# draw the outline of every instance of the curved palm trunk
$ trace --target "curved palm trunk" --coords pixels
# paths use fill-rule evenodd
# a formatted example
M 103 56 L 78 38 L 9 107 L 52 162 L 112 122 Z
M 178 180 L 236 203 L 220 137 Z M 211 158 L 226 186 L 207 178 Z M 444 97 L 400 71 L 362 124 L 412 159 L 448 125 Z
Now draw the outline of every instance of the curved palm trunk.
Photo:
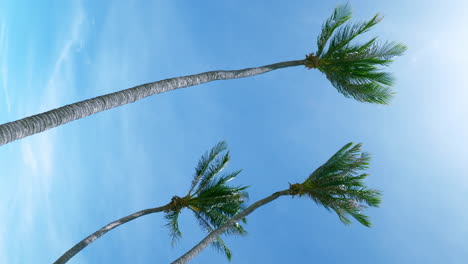
M 62 264 L 67 262 L 75 255 L 87 246 L 106 233 L 115 228 L 119 226 L 142 216 L 149 214 L 165 211 L 169 210 L 172 207 L 168 204 L 163 206 L 149 209 L 142 210 L 132 214 L 110 223 L 98 230 L 81 241 L 74 246 L 62 255 L 59 259 L 54 262 L 54 264 Z
M 217 229 L 211 232 L 202 240 L 194 247 L 178 259 L 170 264 L 184 264 L 191 260 L 197 255 L 204 249 L 213 242 L 230 227 L 251 213 L 258 208 L 276 199 L 281 196 L 287 195 L 291 195 L 290 190 L 289 189 L 277 192 L 263 199 L 256 202 L 232 218 L 227 222 Z
M 117 92 L 101 96 L 71 104 L 33 116 L 0 125 L 0 145 L 2 145 L 64 124 L 96 113 L 133 102 L 151 95 L 177 89 L 196 85 L 217 80 L 224 80 L 248 77 L 265 73 L 277 69 L 296 66 L 305 65 L 305 60 L 292 61 L 282 62 L 254 68 L 249 68 L 240 70 L 224 71 L 213 71 L 181 77 L 173 78 L 145 84 Z

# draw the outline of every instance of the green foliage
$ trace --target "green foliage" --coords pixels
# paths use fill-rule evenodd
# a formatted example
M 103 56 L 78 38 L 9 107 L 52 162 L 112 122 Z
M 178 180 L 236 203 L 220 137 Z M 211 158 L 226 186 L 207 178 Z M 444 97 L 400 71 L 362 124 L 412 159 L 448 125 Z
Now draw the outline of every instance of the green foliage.
M 361 22 L 343 25 L 351 16 L 351 11 L 348 5 L 337 7 L 330 18 L 323 24 L 321 33 L 317 42 L 317 52 L 316 56 L 319 62 L 317 68 L 326 75 L 336 89 L 347 97 L 351 97 L 359 101 L 372 103 L 387 104 L 392 96 L 390 89 L 394 81 L 390 73 L 382 72 L 381 67 L 387 66 L 393 61 L 393 57 L 402 55 L 406 50 L 406 46 L 400 43 L 392 42 L 379 42 L 375 37 L 363 44 L 355 44 L 351 43 L 353 39 L 368 31 L 382 20 L 382 17 L 378 14 L 368 21 Z
M 318 46 L 317 56 L 321 55 L 324 49 L 327 42 L 332 35 L 335 29 L 343 24 L 350 19 L 352 14 L 351 10 L 348 5 L 341 5 L 335 8 L 333 13 L 331 17 L 322 25 L 322 31 L 320 35 L 317 40 L 317 48 Z
M 329 210 L 335 211 L 342 222 L 346 224 L 350 223 L 348 216 L 351 216 L 368 228 L 371 224 L 367 216 L 361 213 L 366 207 L 379 207 L 381 193 L 377 190 L 367 188 L 363 181 L 368 175 L 360 172 L 368 168 L 370 157 L 368 153 L 361 153 L 361 144 L 354 145 L 350 142 L 337 152 L 324 164 L 312 173 L 300 186 L 300 191 L 294 190 L 296 195 L 302 196 L 305 195 L 311 198 L 318 204 Z
M 171 238 L 171 243 L 173 247 L 177 240 L 181 238 L 182 234 L 179 228 L 178 222 L 178 218 L 180 213 L 180 210 L 174 210 L 176 211 L 171 211 L 166 213 L 165 218 L 167 221 L 166 225 L 169 229 L 170 236 Z
M 199 161 L 195 170 L 194 179 L 193 179 L 191 187 L 189 193 L 194 189 L 199 182 L 202 177 L 207 177 L 207 171 L 210 167 L 212 161 L 216 159 L 219 154 L 223 151 L 227 149 L 227 145 L 226 142 L 222 141 L 217 144 L 208 152 L 203 155 L 202 156 Z M 228 156 L 228 161 L 229 159 L 229 154 Z M 219 161 L 215 162 L 218 163 Z
M 170 234 L 172 238 L 173 244 L 182 236 L 178 226 L 178 216 L 183 208 L 187 208 L 193 212 L 201 228 L 208 233 L 218 228 L 239 212 L 244 209 L 244 203 L 248 196 L 247 192 L 244 190 L 248 187 L 238 186 L 229 186 L 228 182 L 234 179 L 241 171 L 237 171 L 220 175 L 230 160 L 229 152 L 222 153 L 227 149 L 227 144 L 223 141 L 217 144 L 208 152 L 203 155 L 200 159 L 195 170 L 195 174 L 188 195 L 182 198 L 173 198 L 173 201 L 177 201 L 177 207 L 174 202 L 173 208 L 165 216 L 168 221 L 166 225 L 170 230 Z M 228 259 L 231 259 L 232 253 L 220 237 L 213 244 L 214 247 L 225 254 Z M 228 230 L 226 234 L 243 235 L 247 234 L 245 230 L 239 223 Z
M 225 255 L 228 259 L 230 261 L 232 257 L 232 253 L 230 249 L 227 246 L 224 241 L 221 237 L 218 237 L 212 244 L 213 247 L 220 252 L 224 253 Z M 194 211 L 194 213 L 198 221 L 200 226 L 208 233 L 212 232 L 214 230 L 211 224 L 208 223 L 203 216 L 201 216 L 198 212 Z

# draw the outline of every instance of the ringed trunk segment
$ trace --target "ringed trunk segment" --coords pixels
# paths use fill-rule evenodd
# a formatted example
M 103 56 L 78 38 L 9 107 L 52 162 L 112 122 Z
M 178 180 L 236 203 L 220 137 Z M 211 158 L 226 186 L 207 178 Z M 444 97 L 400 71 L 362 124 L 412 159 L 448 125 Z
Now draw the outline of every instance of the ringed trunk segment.
M 232 218 L 227 222 L 217 229 L 211 232 L 202 240 L 195 246 L 187 252 L 182 256 L 170 264 L 184 264 L 191 260 L 203 250 L 213 242 L 221 235 L 231 227 L 251 213 L 258 208 L 282 196 L 287 195 L 291 195 L 290 188 L 282 191 L 276 192 L 269 196 L 263 199 L 256 202 Z
M 172 78 L 145 84 L 124 90 L 100 96 L 71 104 L 39 114 L 11 122 L 0 125 L 0 146 L 8 143 L 31 135 L 36 134 L 72 121 L 86 117 L 99 112 L 134 102 L 143 98 L 156 94 L 218 80 L 224 80 L 248 77 L 266 73 L 277 69 L 296 66 L 305 65 L 305 60 L 297 60 L 271 64 L 259 67 L 249 68 L 239 70 L 221 71 L 213 71 L 181 77 Z
M 66 252 L 58 259 L 53 264 L 63 264 L 67 262 L 79 252 L 97 239 L 111 230 L 119 226 L 142 216 L 154 213 L 170 211 L 172 207 L 171 202 L 169 204 L 159 207 L 142 210 L 112 222 L 103 227 L 87 237 L 78 243 Z

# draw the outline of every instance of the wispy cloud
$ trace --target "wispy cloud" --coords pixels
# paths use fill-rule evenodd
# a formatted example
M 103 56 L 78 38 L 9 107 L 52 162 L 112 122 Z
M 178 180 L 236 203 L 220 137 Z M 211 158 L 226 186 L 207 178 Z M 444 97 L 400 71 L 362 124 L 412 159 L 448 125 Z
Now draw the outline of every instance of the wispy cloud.
M 81 43 L 81 31 L 85 18 L 85 13 L 82 6 L 78 4 L 70 28 L 67 32 L 71 32 L 64 39 L 62 47 L 58 53 L 57 58 L 53 63 L 53 66 L 47 82 L 47 90 L 41 102 L 46 102 L 42 105 L 54 105 L 60 98 L 60 94 L 66 94 L 67 91 L 63 91 L 64 88 L 71 87 L 73 90 L 73 62 L 71 58 L 72 49 Z M 58 164 L 54 163 L 56 159 L 54 154 L 55 150 L 56 133 L 52 130 L 35 136 L 35 137 L 24 139 L 21 146 L 24 167 L 28 172 L 23 175 L 24 182 L 33 182 L 34 177 L 40 177 L 35 180 L 38 185 L 34 188 L 41 188 L 45 196 L 50 190 L 50 186 L 54 172 L 54 167 Z
M 0 77 L 1 79 L 0 84 L 2 87 L 4 94 L 5 103 L 7 107 L 7 111 L 10 112 L 11 110 L 11 104 L 7 87 L 8 83 L 8 68 L 7 63 L 8 49 L 7 26 L 5 21 L 0 21 Z M 8 228 L 7 230 L 4 220 L 0 219 L 0 263 L 7 263 L 7 246 L 8 240 L 5 238 L 9 237 L 7 235 Z M 7 218 L 8 212 L 8 208 L 0 207 L 0 213 L 3 219 Z M 2 201 L 7 205 L 9 205 L 11 201 L 11 198 L 6 201 Z
M 57 166 L 61 166 L 56 156 L 57 150 L 57 133 L 52 130 L 21 140 L 19 147 L 19 153 L 21 160 L 17 165 L 21 166 L 16 177 L 16 191 L 12 196 L 8 206 L 5 210 L 6 220 L 0 219 L 0 263 L 23 263 L 25 259 L 34 249 L 28 249 L 22 254 L 21 243 L 12 243 L 8 241 L 3 241 L 2 238 L 14 237 L 19 241 L 28 241 L 30 237 L 36 236 L 41 229 L 38 223 L 42 219 L 47 221 L 48 225 L 42 228 L 47 228 L 44 240 L 45 250 L 58 247 L 68 240 L 66 236 L 59 234 L 55 221 L 56 214 L 49 196 L 52 191 Z M 79 1 L 73 8 L 73 12 L 70 23 L 65 36 L 58 36 L 57 40 L 60 46 L 51 65 L 51 70 L 46 79 L 46 91 L 34 102 L 42 102 L 39 111 L 50 110 L 51 106 L 64 103 L 63 99 L 74 89 L 75 73 L 73 56 L 75 51 L 83 45 L 83 30 L 86 20 L 86 15 L 82 5 Z M 0 75 L 9 112 L 11 107 L 7 89 L 8 81 L 7 77 L 8 69 L 6 55 L 8 51 L 8 28 L 5 22 L 0 21 L 0 54 L 1 58 Z M 32 105 L 28 108 L 22 110 L 28 113 L 38 112 L 38 105 Z M 38 84 L 33 74 L 28 82 L 32 84 Z M 7 228 L 7 223 L 14 224 L 15 229 Z
M 60 93 L 66 87 L 70 87 L 70 83 L 73 79 L 73 73 L 70 69 L 70 59 L 72 55 L 72 51 L 75 49 L 80 49 L 83 44 L 83 28 L 86 16 L 85 11 L 80 3 L 75 10 L 76 12 L 71 23 L 70 30 L 67 32 L 70 32 L 63 41 L 62 47 L 58 54 L 58 55 L 47 83 L 47 88 L 46 97 L 43 105 L 41 111 L 47 111 L 50 105 L 57 105 Z
M 8 44 L 7 27 L 6 23 L 3 21 L 1 22 L 0 23 L 0 55 L 1 61 L 0 72 L 1 84 L 3 88 L 5 98 L 5 102 L 7 107 L 8 112 L 11 112 L 11 103 L 8 90 Z
M 82 40 L 82 28 L 85 18 L 85 13 L 82 6 L 78 4 L 71 23 L 69 33 L 62 41 L 62 47 L 58 53 L 57 58 L 53 63 L 52 70 L 47 81 L 47 91 L 44 96 L 40 101 L 43 102 L 43 106 L 53 105 L 60 100 L 62 94 L 67 94 L 66 88 L 73 89 L 73 82 L 74 80 L 73 71 L 72 49 L 80 44 Z M 55 131 L 51 130 L 34 137 L 23 140 L 21 147 L 24 165 L 33 175 L 44 175 L 43 178 L 53 174 L 54 162 L 55 159 L 54 154 Z M 44 187 L 50 184 L 51 179 L 42 179 L 40 185 Z M 43 190 L 48 193 L 48 187 Z

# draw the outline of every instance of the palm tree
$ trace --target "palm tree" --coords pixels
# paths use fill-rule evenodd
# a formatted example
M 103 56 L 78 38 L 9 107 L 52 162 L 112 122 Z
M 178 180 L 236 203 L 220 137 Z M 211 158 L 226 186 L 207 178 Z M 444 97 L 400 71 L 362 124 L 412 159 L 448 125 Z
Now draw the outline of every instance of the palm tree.
M 119 226 L 142 216 L 154 213 L 164 212 L 172 239 L 173 243 L 182 236 L 178 223 L 178 217 L 182 210 L 186 208 L 193 212 L 202 229 L 208 233 L 211 232 L 229 220 L 243 209 L 243 203 L 247 197 L 246 188 L 241 186 L 234 187 L 227 185 L 227 182 L 235 178 L 241 171 L 237 171 L 218 176 L 230 160 L 229 151 L 222 154 L 226 149 L 226 142 L 220 142 L 209 151 L 202 156 L 197 165 L 192 183 L 188 192 L 184 197 L 174 196 L 169 203 L 164 206 L 142 210 L 112 222 L 101 228 L 78 243 L 62 255 L 54 264 L 61 264 L 65 263 L 84 248 L 109 231 Z M 215 248 L 225 253 L 229 260 L 232 253 L 221 238 L 217 238 L 212 243 Z M 244 235 L 246 232 L 240 223 L 225 229 L 227 233 L 232 234 Z
M 403 44 L 392 42 L 379 43 L 375 37 L 363 44 L 352 44 L 351 41 L 358 36 L 368 31 L 382 19 L 378 14 L 368 21 L 352 24 L 342 25 L 351 18 L 351 11 L 348 5 L 337 7 L 330 18 L 323 24 L 321 33 L 317 40 L 317 49 L 316 54 L 312 53 L 308 54 L 305 59 L 275 63 L 259 67 L 225 71 L 213 71 L 181 77 L 173 78 L 145 84 L 117 92 L 74 103 L 33 116 L 0 125 L 0 145 L 8 143 L 96 113 L 133 102 L 148 96 L 217 80 L 224 80 L 248 77 L 266 73 L 278 69 L 296 66 L 304 66 L 310 69 L 317 69 L 324 73 L 338 91 L 347 97 L 351 97 L 362 102 L 387 104 L 392 94 L 389 89 L 393 83 L 393 79 L 389 73 L 383 72 L 380 68 L 391 63 L 394 56 L 402 55 L 406 48 Z
M 196 256 L 203 249 L 227 230 L 236 225 L 239 220 L 244 218 L 258 208 L 276 199 L 281 196 L 290 196 L 307 197 L 328 210 L 334 211 L 345 225 L 350 223 L 350 216 L 365 226 L 370 227 L 371 224 L 368 217 L 361 212 L 369 206 L 376 207 L 380 204 L 380 191 L 367 188 L 363 181 L 368 175 L 360 172 L 368 167 L 370 156 L 366 153 L 360 153 L 361 144 L 354 145 L 350 142 L 337 152 L 324 164 L 317 169 L 302 183 L 290 184 L 288 189 L 276 192 L 269 196 L 254 203 L 239 213 L 216 230 L 212 232 L 207 236 L 198 244 L 181 257 L 171 264 L 177 264 L 186 263 Z

